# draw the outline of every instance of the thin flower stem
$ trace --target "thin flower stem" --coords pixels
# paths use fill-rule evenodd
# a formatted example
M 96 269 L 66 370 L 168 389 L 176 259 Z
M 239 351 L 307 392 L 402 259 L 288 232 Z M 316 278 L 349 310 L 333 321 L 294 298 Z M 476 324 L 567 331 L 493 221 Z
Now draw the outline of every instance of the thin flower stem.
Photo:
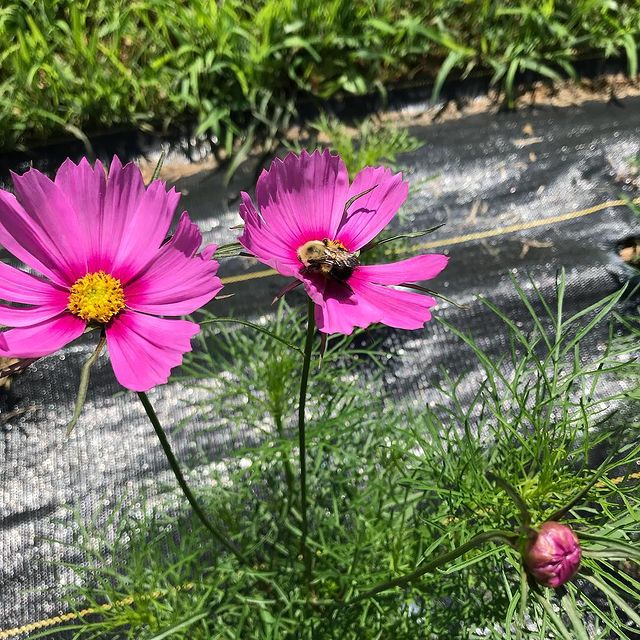
M 585 497 L 605 472 L 607 467 L 614 457 L 614 454 L 610 454 L 604 461 L 596 471 L 589 482 L 563 506 L 551 514 L 547 519 L 551 521 L 558 521 L 563 517 L 579 502 Z M 612 447 L 612 451 L 617 452 L 618 450 L 618 445 L 620 441 L 620 437 L 618 437 Z
M 569 591 L 566 591 L 561 600 L 562 608 L 566 613 L 571 623 L 572 629 L 575 635 L 576 640 L 589 640 L 589 636 L 581 619 L 580 613 L 578 611 L 573 598 Z
M 518 623 L 516 627 L 516 640 L 522 640 L 523 632 L 525 629 L 527 608 L 528 604 L 529 588 L 527 572 L 521 563 L 520 570 L 520 602 Z
M 106 343 L 106 337 L 103 333 L 99 339 L 96 348 L 84 364 L 81 371 L 80 382 L 73 415 L 66 429 L 66 435 L 69 436 L 76 425 L 81 415 L 85 403 L 88 387 L 91 368 L 96 362 L 101 354 Z
M 164 431 L 154 410 L 145 392 L 138 392 L 138 396 L 142 403 L 148 417 L 154 428 L 169 463 L 181 489 L 191 506 L 193 510 L 207 530 L 213 535 L 215 539 L 229 551 L 233 553 L 240 562 L 247 563 L 246 559 L 209 520 L 197 502 L 195 497 L 187 484 Z
M 283 461 L 287 491 L 287 513 L 290 512 L 293 500 L 294 488 L 293 489 L 294 481 L 294 475 L 291 463 L 288 457 L 288 452 L 283 455 Z M 283 441 L 285 437 L 284 429 L 281 415 L 277 414 L 274 419 L 278 435 Z
M 632 609 L 626 601 L 612 588 L 594 575 L 582 575 L 586 580 L 590 582 L 606 596 L 620 609 L 629 617 L 636 626 L 640 626 L 640 615 Z
M 158 179 L 159 179 L 160 175 L 164 162 L 166 158 L 166 152 L 163 150 L 161 153 L 157 163 L 155 167 L 149 184 L 153 182 Z
M 304 351 L 303 363 L 300 384 L 298 419 L 298 424 L 300 459 L 300 492 L 302 524 L 301 529 L 301 550 L 303 557 L 307 581 L 310 585 L 312 578 L 312 567 L 310 551 L 307 544 L 308 528 L 307 501 L 306 472 L 306 450 L 305 417 L 306 396 L 315 328 L 314 303 L 309 299 L 308 309 L 307 330 Z
M 538 592 L 534 592 L 536 598 L 547 614 L 556 628 L 556 630 L 563 640 L 576 640 L 571 634 L 562 621 L 560 617 L 554 610 L 553 606 L 545 596 Z
M 510 543 L 514 539 L 515 535 L 510 532 L 499 530 L 490 530 L 475 536 L 464 544 L 424 564 L 411 573 L 381 583 L 346 603 L 348 605 L 355 603 L 374 596 L 379 593 L 395 587 L 402 587 L 414 582 L 427 573 L 431 572 L 445 564 L 450 562 L 471 550 L 493 540 L 497 540 Z

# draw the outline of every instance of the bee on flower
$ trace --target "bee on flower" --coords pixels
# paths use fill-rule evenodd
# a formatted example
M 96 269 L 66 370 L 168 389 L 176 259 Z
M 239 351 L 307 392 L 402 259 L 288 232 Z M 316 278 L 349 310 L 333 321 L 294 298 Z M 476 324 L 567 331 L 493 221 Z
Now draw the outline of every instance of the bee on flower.
M 420 329 L 431 317 L 430 309 L 437 303 L 433 297 L 393 287 L 413 284 L 436 277 L 447 265 L 448 257 L 438 254 L 420 255 L 391 264 L 361 265 L 360 251 L 387 226 L 408 196 L 408 183 L 385 167 L 367 167 L 358 173 L 350 185 L 346 168 L 340 157 L 326 151 L 286 155 L 284 160 L 276 159 L 259 177 L 256 188 L 257 209 L 248 194 L 243 192 L 240 212 L 246 226 L 238 242 L 251 254 L 283 275 L 295 278 L 303 286 L 315 305 L 315 322 L 321 332 L 350 334 L 355 327 L 365 328 L 375 322 L 402 329 Z

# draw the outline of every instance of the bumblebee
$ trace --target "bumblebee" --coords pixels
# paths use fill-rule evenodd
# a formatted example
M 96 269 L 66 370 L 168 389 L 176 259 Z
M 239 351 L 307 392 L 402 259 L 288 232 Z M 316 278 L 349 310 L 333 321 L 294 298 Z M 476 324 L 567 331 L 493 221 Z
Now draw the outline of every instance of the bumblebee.
M 351 276 L 354 270 L 359 264 L 359 252 L 352 253 L 348 251 L 344 245 L 338 241 L 325 238 L 321 241 L 313 240 L 306 243 L 297 250 L 297 255 L 305 270 L 311 273 L 316 273 L 344 282 Z

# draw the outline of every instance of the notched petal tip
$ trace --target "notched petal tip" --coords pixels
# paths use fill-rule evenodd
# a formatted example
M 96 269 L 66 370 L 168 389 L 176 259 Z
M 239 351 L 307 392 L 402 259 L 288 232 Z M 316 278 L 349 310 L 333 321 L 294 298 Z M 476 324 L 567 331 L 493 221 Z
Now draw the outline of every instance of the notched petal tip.
M 214 255 L 218 248 L 218 244 L 209 244 L 203 249 L 199 255 L 203 260 L 208 261 L 213 259 Z
M 77 175 L 80 176 L 87 171 L 96 175 L 105 175 L 105 170 L 102 163 L 98 158 L 92 165 L 86 156 L 83 156 L 78 163 L 74 162 L 71 158 L 67 157 L 60 166 L 56 172 L 55 178 L 54 182 L 57 184 L 64 180 Z
M 44 173 L 34 167 L 30 167 L 28 170 L 21 174 L 18 174 L 12 171 L 10 172 L 13 183 L 19 200 L 22 200 L 22 196 L 28 193 L 30 189 L 40 187 L 40 185 L 48 185 L 53 184 L 53 181 Z
M 259 217 L 257 210 L 249 194 L 243 191 L 241 194 L 241 203 L 239 207 L 239 214 L 242 219 L 245 223 L 249 220 L 257 220 Z
M 114 154 L 109 165 L 109 178 L 118 173 L 122 170 L 123 166 L 121 161 L 119 157 Z

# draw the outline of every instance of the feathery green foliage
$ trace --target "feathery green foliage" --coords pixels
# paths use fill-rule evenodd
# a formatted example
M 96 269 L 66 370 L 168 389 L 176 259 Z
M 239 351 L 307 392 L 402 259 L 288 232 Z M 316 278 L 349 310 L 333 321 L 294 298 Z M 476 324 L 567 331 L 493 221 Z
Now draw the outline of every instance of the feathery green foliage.
M 561 276 L 555 304 L 533 289 L 530 297 L 515 283 L 531 321 L 523 328 L 486 300 L 482 301 L 503 324 L 507 348 L 501 361 L 493 360 L 470 335 L 444 323 L 480 366 L 481 375 L 471 396 L 463 392 L 462 381 L 442 374 L 437 404 L 418 410 L 385 401 L 380 381 L 364 372 L 360 359 L 380 358 L 382 354 L 346 337 L 330 344 L 319 372 L 313 379 L 308 430 L 310 514 L 310 545 L 314 554 L 313 598 L 308 601 L 299 549 L 299 513 L 288 499 L 287 476 L 297 459 L 291 436 L 299 355 L 286 344 L 300 342 L 305 328 L 284 306 L 269 327 L 278 337 L 210 326 L 186 369 L 186 381 L 200 396 L 193 408 L 216 428 L 221 420 L 249 429 L 251 444 L 230 452 L 222 462 L 204 468 L 209 479 L 197 492 L 206 509 L 255 560 L 247 567 L 212 548 L 210 536 L 188 512 L 175 515 L 175 499 L 168 495 L 169 517 L 161 507 L 141 518 L 125 514 L 112 517 L 117 535 L 102 536 L 96 528 L 81 528 L 74 545 L 84 549 L 89 565 L 71 566 L 82 582 L 69 591 L 69 602 L 78 609 L 107 602 L 121 604 L 66 626 L 76 640 L 119 638 L 149 640 L 172 636 L 186 640 L 311 638 L 362 639 L 387 638 L 632 638 L 638 627 L 637 604 L 640 597 L 637 575 L 640 504 L 637 481 L 627 475 L 640 461 L 636 422 L 628 418 L 638 411 L 625 388 L 606 394 L 603 382 L 625 374 L 638 345 L 606 340 L 606 326 L 624 291 L 618 292 L 571 316 L 564 313 L 565 283 Z M 518 531 L 520 508 L 487 478 L 487 472 L 498 474 L 522 496 L 536 525 L 579 496 L 564 519 L 580 535 L 585 560 L 579 577 L 555 593 L 528 583 L 521 569 L 518 550 L 498 541 L 482 545 L 403 588 L 385 589 L 373 598 L 357 599 L 375 585 L 406 573 L 491 528 Z M 586 359 L 580 345 L 603 328 L 607 348 Z M 614 454 L 600 463 L 593 458 L 604 449 Z

